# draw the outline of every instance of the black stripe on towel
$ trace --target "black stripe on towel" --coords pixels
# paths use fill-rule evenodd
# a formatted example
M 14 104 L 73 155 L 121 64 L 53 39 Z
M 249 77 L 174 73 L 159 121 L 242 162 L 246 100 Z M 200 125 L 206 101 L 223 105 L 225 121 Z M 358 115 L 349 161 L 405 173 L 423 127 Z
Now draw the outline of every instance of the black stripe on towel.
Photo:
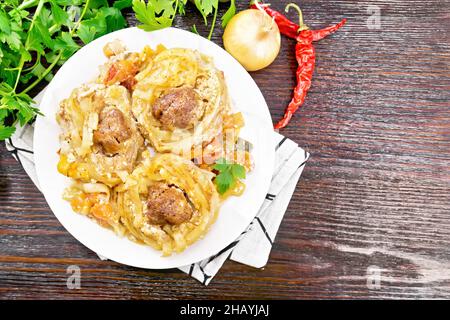
M 25 152 L 28 153 L 33 154 L 33 151 L 21 148 L 14 146 L 14 144 L 12 142 L 11 138 L 9 138 L 8 141 L 11 146 L 14 149 L 10 151 L 12 152 L 17 151 Z
M 19 163 L 23 168 L 23 166 L 21 160 L 19 156 L 18 151 L 17 149 L 11 149 L 13 150 L 8 150 Z
M 195 265 L 195 263 L 191 264 L 189 271 L 189 276 L 193 276 L 192 275 Z
M 246 230 L 242 232 L 240 236 L 238 241 L 240 241 L 240 240 L 252 227 L 254 223 L 254 220 L 252 220 L 252 221 L 249 225 Z
M 253 224 L 254 221 L 252 221 L 247 228 L 247 229 L 242 232 L 238 239 L 231 243 L 216 254 L 208 259 L 206 265 L 221 255 L 229 250 L 234 248 L 240 241 L 242 238 L 242 236 L 246 234 Z M 230 257 L 233 251 L 232 252 L 232 249 L 229 255 Z
M 298 168 L 300 168 L 305 165 L 308 161 L 310 159 L 306 159 L 305 161 L 300 164 Z
M 200 270 L 202 273 L 204 277 L 203 284 L 206 285 L 208 279 L 213 277 L 205 273 L 204 269 L 199 265 Z
M 270 243 L 272 246 L 273 244 L 273 242 L 268 233 L 265 227 L 262 222 L 259 218 L 259 217 L 254 218 L 257 220 L 260 226 L 266 237 Z
M 271 201 L 275 199 L 276 196 L 272 194 L 267 193 L 269 194 L 266 195 L 266 199 Z
M 240 241 L 243 235 L 245 235 L 251 227 L 253 225 L 253 221 L 252 221 L 247 228 L 247 229 L 242 232 L 238 239 L 234 241 L 213 256 L 209 258 L 206 264 L 207 265 L 215 259 L 221 255 L 229 250 L 234 248 Z M 227 259 L 232 255 L 233 250 L 231 250 Z M 192 266 L 191 264 L 191 270 L 193 267 Z
M 276 150 L 278 150 L 281 146 L 287 139 L 287 137 L 283 137 L 283 138 L 278 144 L 275 149 Z
M 234 248 L 239 242 L 239 240 L 235 240 L 235 241 L 231 243 L 227 246 L 221 250 L 216 254 L 208 259 L 207 263 L 205 264 L 208 264 L 215 259 L 221 255 L 229 250 Z

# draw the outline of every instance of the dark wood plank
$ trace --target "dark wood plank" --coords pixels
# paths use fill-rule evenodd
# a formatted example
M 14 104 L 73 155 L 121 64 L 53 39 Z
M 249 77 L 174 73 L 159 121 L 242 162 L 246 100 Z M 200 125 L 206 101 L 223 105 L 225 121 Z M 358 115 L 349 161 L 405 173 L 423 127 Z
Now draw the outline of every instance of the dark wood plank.
M 1 145 L 0 153 L 0 298 L 119 298 L 169 298 L 314 298 L 450 298 L 450 145 L 450 20 L 450 4 L 445 1 L 390 1 L 309 0 L 301 2 L 307 23 L 314 28 L 326 26 L 346 17 L 350 20 L 344 29 L 317 44 L 317 66 L 312 87 L 306 103 L 283 133 L 306 148 L 312 155 L 286 214 L 266 268 L 258 270 L 229 261 L 209 286 L 205 287 L 177 270 L 151 271 L 136 269 L 100 260 L 65 231 L 50 211 L 44 199 L 21 168 Z M 294 81 L 294 41 L 283 38 L 282 50 L 276 61 L 269 68 L 252 74 L 268 102 L 274 119 L 278 119 L 289 101 Z M 379 5 L 382 13 L 382 30 L 369 30 L 366 25 L 368 5 Z M 68 290 L 66 268 L 70 265 L 80 265 L 82 275 L 81 290 Z M 188 30 L 194 22 L 204 32 L 199 16 L 189 8 L 187 16 L 175 20 L 178 27 Z M 380 289 L 370 289 L 367 285 L 368 266 L 376 266 L 382 270 Z M 221 45 L 221 27 L 214 32 L 213 41 Z M 282 9 L 288 1 L 272 1 L 275 9 Z M 128 19 L 133 26 L 135 19 L 130 12 Z M 238 1 L 241 9 L 246 6 L 247 1 Z

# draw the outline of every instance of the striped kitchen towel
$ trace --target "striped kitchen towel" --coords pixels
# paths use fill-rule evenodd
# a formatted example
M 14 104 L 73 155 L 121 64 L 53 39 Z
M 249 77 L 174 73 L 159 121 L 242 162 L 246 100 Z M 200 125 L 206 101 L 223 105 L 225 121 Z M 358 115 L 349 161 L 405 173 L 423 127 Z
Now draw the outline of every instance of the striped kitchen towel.
M 266 265 L 279 227 L 305 165 L 309 158 L 309 154 L 301 148 L 293 141 L 274 132 L 274 147 L 276 151 L 276 158 L 274 172 L 271 185 L 265 200 L 258 213 L 245 231 L 232 243 L 210 258 L 179 268 L 184 272 L 207 285 L 217 273 L 225 261 L 229 259 L 260 269 Z M 26 126 L 17 130 L 11 139 L 6 140 L 6 147 L 23 167 L 34 183 L 39 188 L 33 161 L 33 126 Z M 38 104 L 42 97 L 42 91 L 35 99 Z M 102 260 L 104 257 L 99 256 Z

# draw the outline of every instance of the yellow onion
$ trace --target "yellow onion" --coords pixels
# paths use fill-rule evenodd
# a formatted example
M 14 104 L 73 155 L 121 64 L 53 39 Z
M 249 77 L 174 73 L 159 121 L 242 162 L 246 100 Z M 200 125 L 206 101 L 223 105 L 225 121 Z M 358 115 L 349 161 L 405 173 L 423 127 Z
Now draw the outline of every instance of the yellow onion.
M 261 10 L 247 9 L 239 13 L 232 18 L 227 25 L 223 36 L 224 46 L 227 51 L 244 66 L 247 71 L 254 71 L 262 69 L 266 67 L 272 63 L 278 55 L 280 48 L 280 33 L 277 25 L 270 16 Z

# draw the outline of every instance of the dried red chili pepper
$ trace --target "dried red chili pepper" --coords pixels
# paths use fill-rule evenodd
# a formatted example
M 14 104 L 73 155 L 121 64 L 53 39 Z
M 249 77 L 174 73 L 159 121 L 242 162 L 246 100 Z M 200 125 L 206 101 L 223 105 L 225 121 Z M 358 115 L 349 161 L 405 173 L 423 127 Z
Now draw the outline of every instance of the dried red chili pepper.
M 296 39 L 298 35 L 300 27 L 299 25 L 291 21 L 285 16 L 279 12 L 270 8 L 270 4 L 259 4 L 259 7 L 263 9 L 268 15 L 272 17 L 279 27 L 280 33 L 292 39 Z M 340 28 L 346 23 L 346 19 L 343 19 L 342 21 L 335 25 L 327 27 L 323 29 L 319 30 L 312 30 L 313 34 L 313 42 L 319 41 L 338 30 Z M 249 8 L 255 9 L 259 9 L 258 4 L 254 3 Z
M 313 30 L 313 41 L 315 42 L 321 40 L 329 35 L 333 33 L 339 29 L 345 24 L 347 20 L 344 18 L 338 24 L 331 26 L 325 28 L 320 30 Z
M 250 9 L 257 9 L 259 10 L 263 9 L 269 16 L 273 18 L 279 29 L 282 34 L 294 39 L 298 36 L 299 30 L 299 25 L 290 21 L 287 17 L 277 11 L 270 8 L 270 4 L 260 4 L 257 2 L 255 2 L 250 5 Z
M 310 88 L 315 65 L 315 50 L 312 44 L 313 41 L 319 41 L 340 28 L 345 24 L 346 19 L 335 25 L 319 30 L 310 30 L 303 22 L 302 12 L 298 6 L 294 4 L 289 4 L 286 8 L 286 12 L 290 7 L 294 7 L 299 13 L 300 24 L 298 25 L 292 22 L 286 17 L 280 13 L 270 8 L 268 4 L 260 4 L 256 1 L 250 8 L 263 10 L 272 17 L 277 24 L 281 33 L 289 37 L 297 40 L 296 51 L 296 58 L 298 65 L 296 76 L 297 84 L 294 90 L 294 95 L 285 112 L 284 116 L 273 128 L 278 129 L 285 127 L 289 122 L 296 110 L 303 104 L 309 89 Z
M 307 93 L 310 88 L 315 65 L 315 50 L 312 44 L 313 38 L 313 34 L 311 30 L 302 30 L 297 37 L 296 52 L 296 58 L 298 65 L 296 73 L 296 80 L 297 84 L 294 90 L 293 98 L 286 109 L 283 118 L 273 127 L 276 129 L 284 128 L 288 124 L 296 110 L 304 103 Z

